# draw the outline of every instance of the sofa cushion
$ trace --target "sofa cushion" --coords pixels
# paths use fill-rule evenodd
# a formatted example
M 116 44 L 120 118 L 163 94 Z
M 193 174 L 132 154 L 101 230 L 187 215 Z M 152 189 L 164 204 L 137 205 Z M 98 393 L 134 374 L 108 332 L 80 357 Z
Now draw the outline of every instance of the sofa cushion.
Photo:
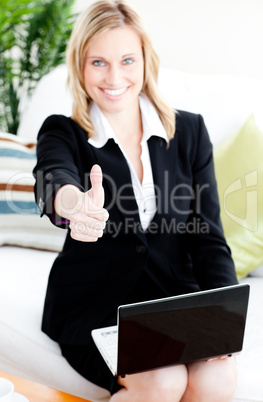
M 33 93 L 24 103 L 21 108 L 20 123 L 18 129 L 18 136 L 26 138 L 35 141 L 40 128 L 44 121 L 49 115 L 56 114 L 62 114 L 70 116 L 72 111 L 72 99 L 66 85 L 67 79 L 67 70 L 64 64 L 57 67 L 41 78 Z
M 221 209 L 221 216 L 226 238 L 231 249 L 237 272 L 239 278 L 245 277 L 251 271 L 263 264 L 263 160 L 262 156 L 263 144 L 263 134 L 256 125 L 252 115 L 238 132 L 230 137 L 218 148 L 214 151 L 215 161 L 215 166 Z
M 36 162 L 36 148 L 35 143 L 30 143 L 12 134 L 4 133 L 0 133 L 0 245 L 7 244 L 57 251 L 61 250 L 64 240 L 66 231 L 58 228 L 52 225 L 47 217 L 40 218 L 40 213 L 34 199 L 33 187 L 35 181 L 32 174 L 32 170 Z
M 62 355 L 58 344 L 41 331 L 41 325 L 43 306 L 50 268 L 57 255 L 55 252 L 8 246 L 2 246 L 0 250 L 0 329 L 0 364 L 1 370 L 18 375 L 77 396 L 98 402 L 108 402 L 109 392 L 86 380 L 71 367 Z

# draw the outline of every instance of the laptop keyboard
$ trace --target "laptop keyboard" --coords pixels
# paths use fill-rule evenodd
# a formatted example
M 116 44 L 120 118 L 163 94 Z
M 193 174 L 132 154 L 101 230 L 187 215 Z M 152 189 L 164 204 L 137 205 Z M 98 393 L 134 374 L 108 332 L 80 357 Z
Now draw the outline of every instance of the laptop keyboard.
M 114 331 L 106 331 L 101 333 L 101 345 L 112 363 L 116 366 L 117 364 L 117 344 L 118 340 L 117 339 L 117 335 L 118 331 L 116 330 L 112 330 Z

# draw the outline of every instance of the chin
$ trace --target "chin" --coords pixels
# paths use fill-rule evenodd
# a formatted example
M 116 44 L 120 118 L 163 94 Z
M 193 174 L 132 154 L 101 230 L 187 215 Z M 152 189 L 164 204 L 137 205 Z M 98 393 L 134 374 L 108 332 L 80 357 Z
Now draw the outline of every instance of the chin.
M 108 113 L 119 113 L 124 111 L 128 109 L 129 108 L 129 104 L 127 101 L 121 100 L 113 100 L 106 103 L 97 104 L 101 109 L 103 112 Z

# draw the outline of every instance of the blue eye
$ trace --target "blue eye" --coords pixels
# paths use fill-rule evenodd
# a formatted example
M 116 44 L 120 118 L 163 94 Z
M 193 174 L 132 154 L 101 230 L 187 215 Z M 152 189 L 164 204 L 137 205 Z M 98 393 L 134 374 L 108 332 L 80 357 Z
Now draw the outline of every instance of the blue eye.
M 135 61 L 134 60 L 130 58 L 125 58 L 127 59 L 123 60 L 123 64 L 131 64 Z
M 92 64 L 95 66 L 103 66 L 106 64 L 101 60 L 95 60 L 95 62 L 94 60 Z

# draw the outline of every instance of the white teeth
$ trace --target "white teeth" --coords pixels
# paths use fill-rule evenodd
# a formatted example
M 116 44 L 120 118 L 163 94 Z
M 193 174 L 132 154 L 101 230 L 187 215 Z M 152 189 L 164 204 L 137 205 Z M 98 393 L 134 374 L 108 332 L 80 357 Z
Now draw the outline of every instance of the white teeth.
M 105 93 L 110 95 L 113 96 L 117 96 L 123 94 L 126 90 L 126 88 L 123 88 L 114 90 L 104 89 L 104 91 Z

